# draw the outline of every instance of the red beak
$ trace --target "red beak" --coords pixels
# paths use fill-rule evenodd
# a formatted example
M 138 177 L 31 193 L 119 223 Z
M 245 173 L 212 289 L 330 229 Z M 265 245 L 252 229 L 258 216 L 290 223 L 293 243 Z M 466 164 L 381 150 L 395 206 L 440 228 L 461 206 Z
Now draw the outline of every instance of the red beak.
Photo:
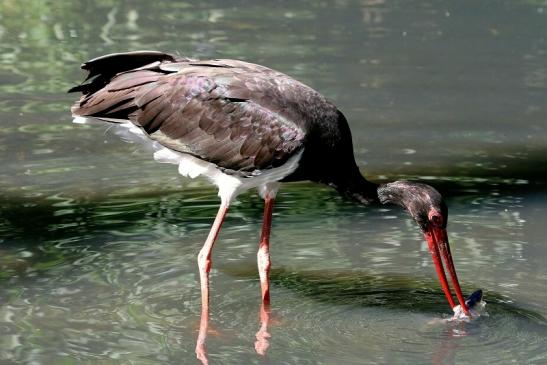
M 465 302 L 464 296 L 461 291 L 457 275 L 452 258 L 446 230 L 442 228 L 432 227 L 424 233 L 424 235 L 427 242 L 440 283 L 451 308 L 456 306 L 451 294 L 442 261 L 447 266 L 458 301 L 465 314 L 469 316 L 469 310 Z

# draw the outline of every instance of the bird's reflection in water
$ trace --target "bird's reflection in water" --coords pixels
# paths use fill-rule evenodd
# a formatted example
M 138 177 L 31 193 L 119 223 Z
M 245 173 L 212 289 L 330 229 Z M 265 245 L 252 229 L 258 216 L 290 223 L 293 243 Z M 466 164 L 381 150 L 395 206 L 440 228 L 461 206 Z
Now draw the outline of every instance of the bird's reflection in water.
M 268 348 L 270 347 L 270 337 L 269 328 L 271 317 L 271 308 L 269 303 L 262 302 L 260 307 L 259 314 L 260 325 L 259 329 L 256 333 L 254 346 L 255 350 L 258 355 L 266 357 Z M 197 359 L 204 365 L 209 363 L 208 359 L 207 346 L 206 342 L 209 331 L 209 310 L 208 306 L 202 306 L 199 330 L 195 350 Z
M 469 323 L 457 321 L 452 322 L 442 321 L 447 327 L 440 336 L 441 340 L 437 349 L 432 355 L 431 362 L 434 365 L 450 365 L 455 364 L 455 358 L 456 351 L 460 346 L 459 342 L 470 334 L 467 329 Z M 270 304 L 261 303 L 259 314 L 260 327 L 255 335 L 254 347 L 257 354 L 263 357 L 267 361 L 267 352 L 270 346 L 270 341 L 271 335 L 268 330 L 271 324 L 271 317 L 272 313 Z M 209 333 L 209 311 L 207 307 L 202 307 L 199 330 L 195 350 L 197 359 L 204 365 L 209 365 L 206 340 Z
M 459 343 L 462 338 L 468 336 L 469 334 L 466 328 L 469 323 L 463 322 L 451 322 L 443 332 L 439 346 L 433 355 L 431 363 L 434 365 L 450 365 L 455 364 L 455 358 L 456 351 L 459 347 Z
M 270 304 L 262 302 L 260 309 L 260 327 L 258 331 L 255 336 L 256 337 L 255 346 L 255 351 L 260 355 L 265 356 L 268 349 L 270 345 L 269 340 L 271 336 L 268 329 L 270 322 L 271 311 Z

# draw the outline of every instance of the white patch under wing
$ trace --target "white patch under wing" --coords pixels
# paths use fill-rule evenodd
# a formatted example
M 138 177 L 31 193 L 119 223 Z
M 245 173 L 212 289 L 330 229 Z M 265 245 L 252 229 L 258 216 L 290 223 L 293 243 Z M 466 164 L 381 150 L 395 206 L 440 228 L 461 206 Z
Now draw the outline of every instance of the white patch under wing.
M 241 177 L 224 173 L 214 164 L 190 155 L 172 150 L 151 139 L 143 130 L 128 120 L 115 119 L 110 122 L 96 118 L 75 116 L 73 122 L 79 124 L 109 124 L 113 129 L 115 134 L 125 141 L 137 144 L 153 151 L 154 160 L 161 163 L 178 164 L 178 172 L 182 175 L 193 179 L 199 176 L 204 176 L 219 188 L 218 194 L 224 204 L 230 204 L 237 195 L 252 188 L 259 188 L 259 193 L 263 198 L 275 196 L 279 187 L 278 182 L 296 170 L 303 150 L 290 158 L 286 163 L 279 167 L 261 171 L 261 173 L 250 177 Z

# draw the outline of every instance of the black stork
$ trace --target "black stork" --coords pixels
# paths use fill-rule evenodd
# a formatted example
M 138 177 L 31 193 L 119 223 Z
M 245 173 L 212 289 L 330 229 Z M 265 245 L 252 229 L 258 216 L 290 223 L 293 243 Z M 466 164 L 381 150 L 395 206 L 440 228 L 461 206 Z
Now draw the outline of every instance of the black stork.
M 211 253 L 230 204 L 237 195 L 251 188 L 257 188 L 265 202 L 263 224 L 257 257 L 263 305 L 270 302 L 269 273 L 270 267 L 269 240 L 274 201 L 281 182 L 308 180 L 332 186 L 341 194 L 363 205 L 380 204 L 396 204 L 406 209 L 418 225 L 427 242 L 441 286 L 451 308 L 455 308 L 443 265 L 447 266 L 458 301 L 465 314 L 469 314 L 458 280 L 450 250 L 447 233 L 447 208 L 440 193 L 431 186 L 417 182 L 403 181 L 381 184 L 370 182 L 361 174 L 354 158 L 350 128 L 344 116 L 336 106 L 315 90 L 284 74 L 260 65 L 229 59 L 197 60 L 154 51 L 139 51 L 105 55 L 84 63 L 81 68 L 90 72 L 84 83 L 73 88 L 69 92 L 81 92 L 82 96 L 71 109 L 77 121 L 92 118 L 126 127 L 153 146 L 157 161 L 178 164 L 180 173 L 188 177 L 204 176 L 218 187 L 221 204 L 209 234 L 198 256 L 202 302 L 202 309 L 208 308 Z

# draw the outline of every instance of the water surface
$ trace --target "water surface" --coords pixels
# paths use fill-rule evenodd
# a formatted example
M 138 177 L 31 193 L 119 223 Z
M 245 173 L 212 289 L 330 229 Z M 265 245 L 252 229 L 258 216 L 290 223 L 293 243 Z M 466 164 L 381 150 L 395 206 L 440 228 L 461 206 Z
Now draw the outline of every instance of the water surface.
M 352 127 L 356 157 L 367 177 L 375 181 L 418 177 L 436 186 L 445 194 L 450 213 L 449 232 L 456 264 L 465 294 L 484 288 L 489 316 L 467 324 L 443 323 L 450 313 L 436 279 L 429 254 L 415 224 L 398 208 L 366 209 L 341 199 L 332 190 L 307 183 L 288 184 L 281 190 L 275 210 L 272 240 L 272 308 L 267 356 L 255 354 L 255 335 L 259 328 L 260 292 L 255 260 L 263 206 L 255 191 L 245 195 L 232 207 L 213 255 L 210 332 L 207 341 L 210 362 L 230 364 L 410 364 L 545 363 L 547 359 L 546 228 L 544 224 L 547 207 L 547 142 L 545 101 L 547 94 L 547 5 L 542 1 L 451 2 L 320 1 L 249 3 L 238 1 L 171 2 L 167 1 L 22 2 L 6 0 L 0 4 L 0 328 L 0 363 L 193 364 L 200 309 L 196 257 L 218 207 L 217 192 L 202 181 L 182 180 L 174 167 L 155 163 L 150 156 L 101 127 L 72 125 L 69 109 L 74 97 L 64 92 L 83 78 L 78 64 L 99 54 L 138 49 L 159 49 L 196 57 L 239 58 L 268 65 L 306 82 L 337 103 Z

